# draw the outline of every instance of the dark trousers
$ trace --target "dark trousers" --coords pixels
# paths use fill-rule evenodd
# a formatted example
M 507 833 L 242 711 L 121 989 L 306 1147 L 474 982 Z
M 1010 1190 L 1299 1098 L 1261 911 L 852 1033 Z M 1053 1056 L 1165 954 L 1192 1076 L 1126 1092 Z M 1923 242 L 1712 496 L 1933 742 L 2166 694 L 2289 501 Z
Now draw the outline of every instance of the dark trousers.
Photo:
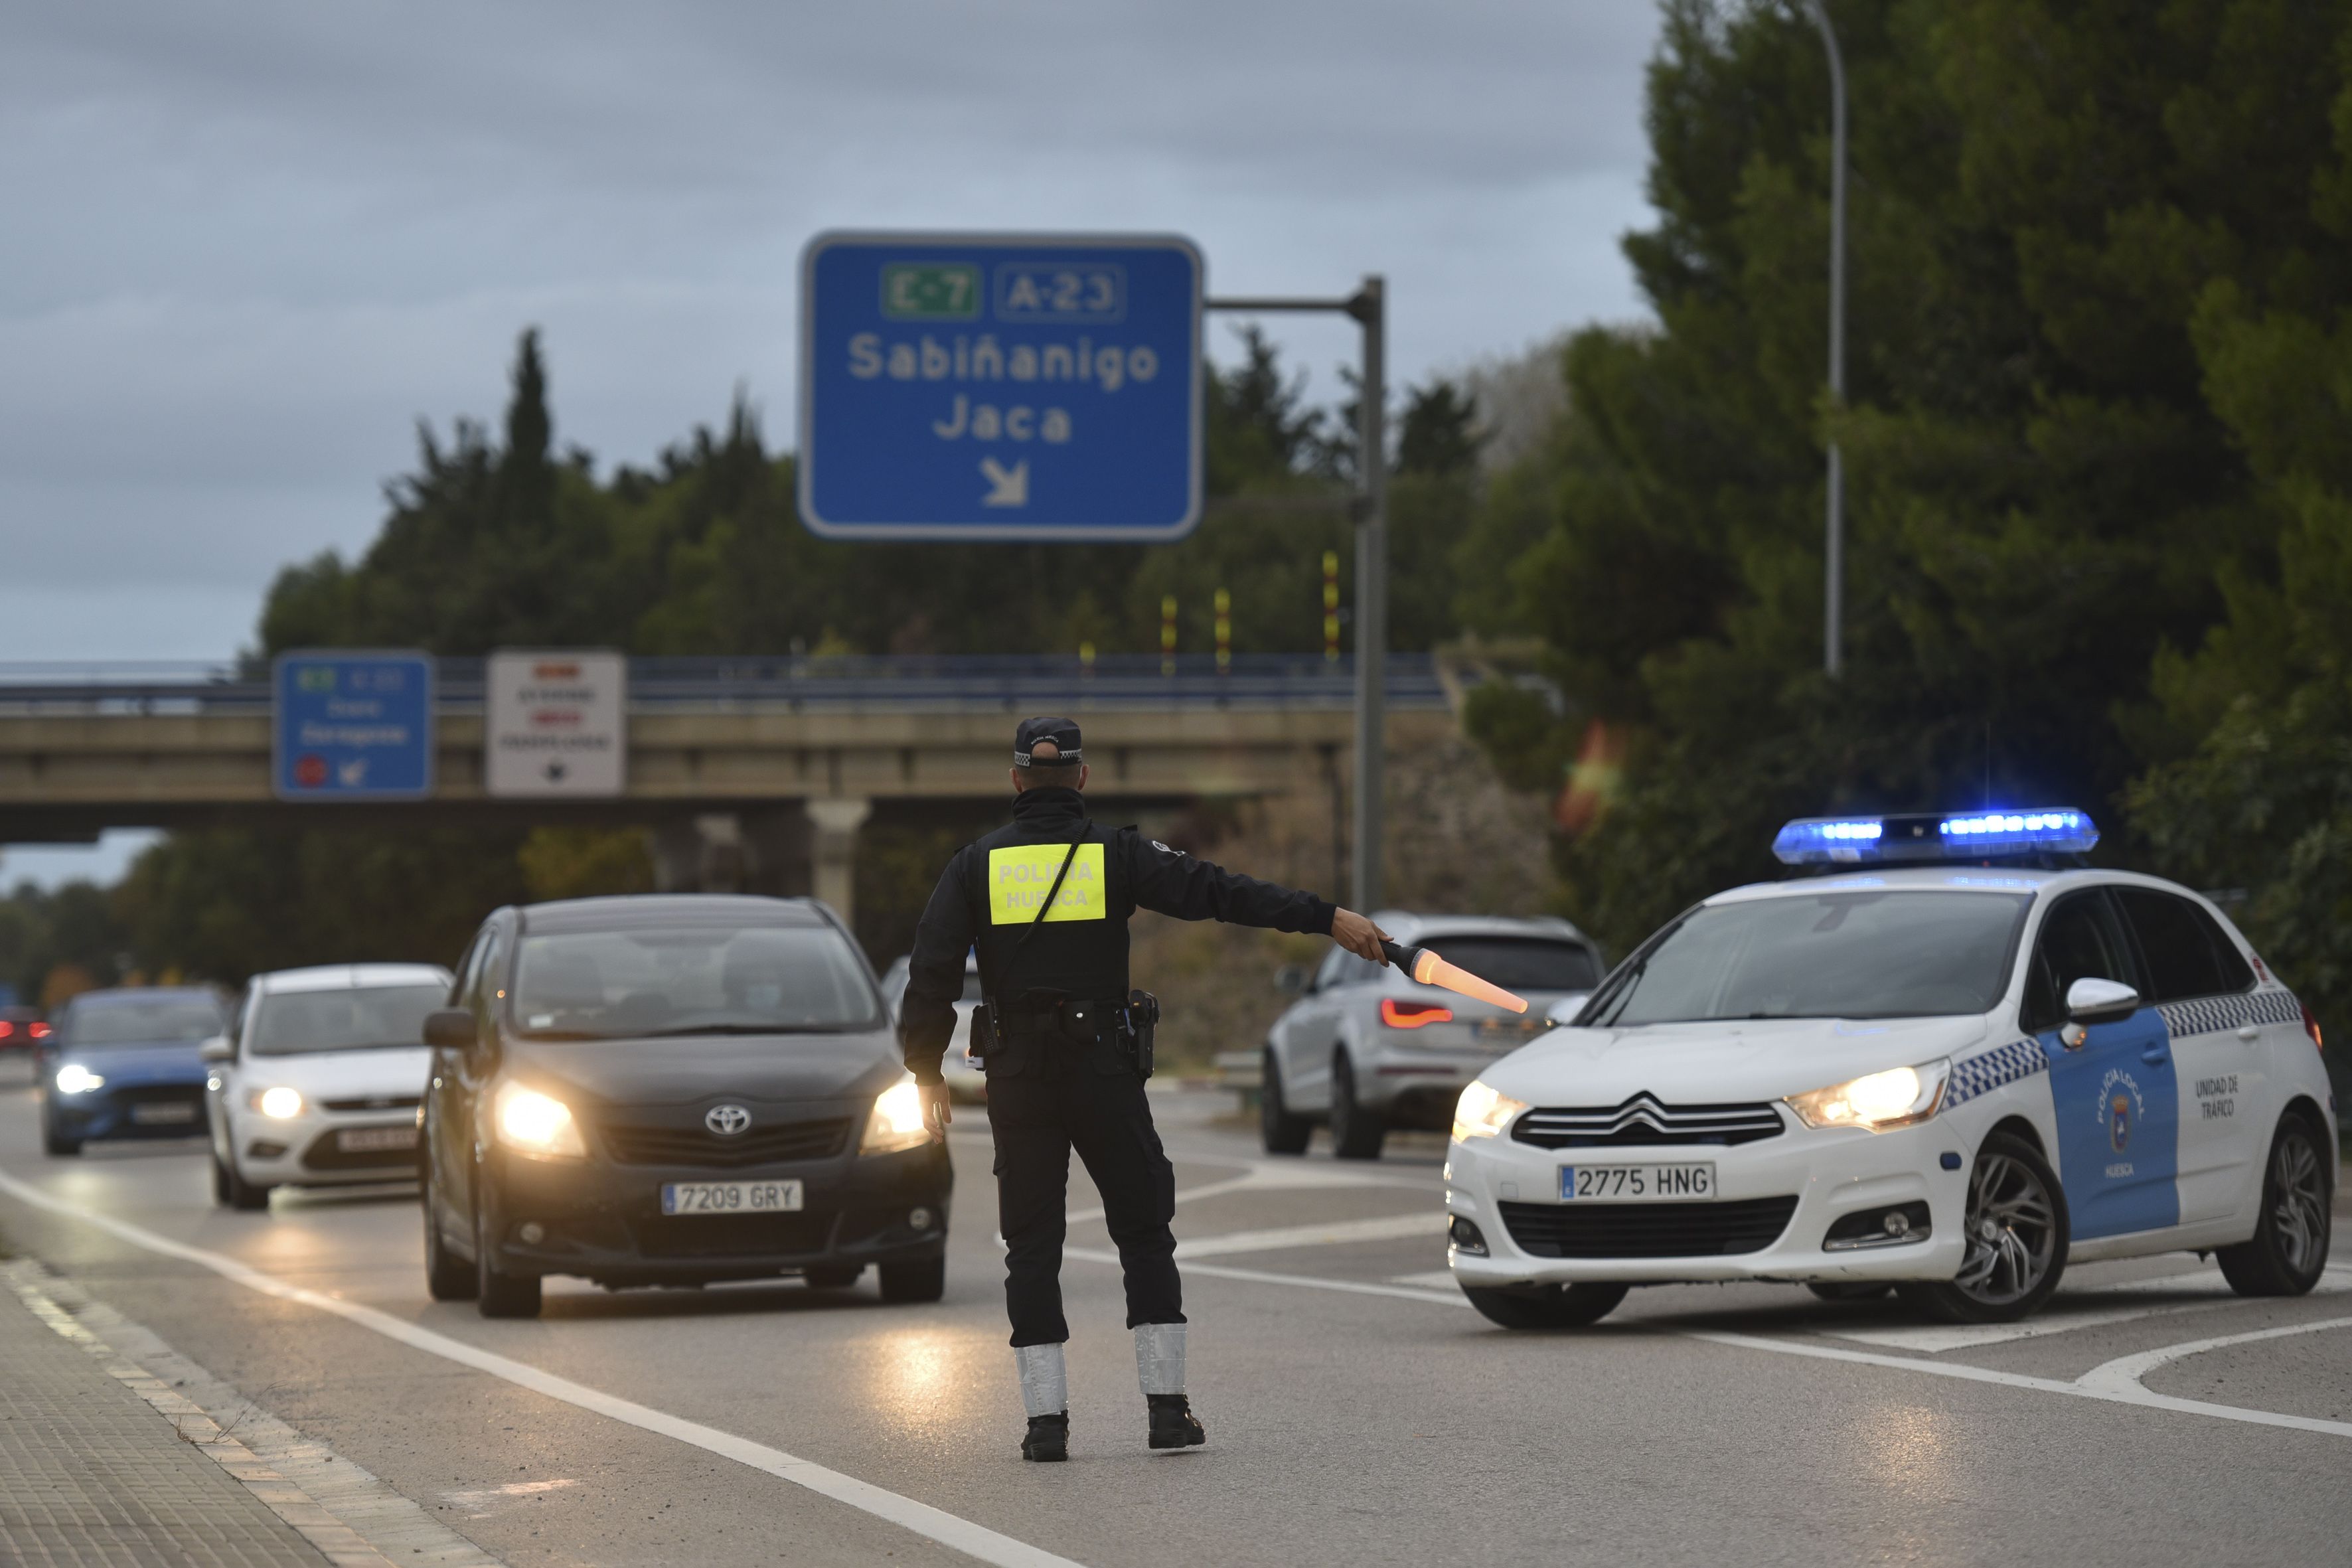
M 1174 1173 L 1152 1122 L 1142 1082 L 1131 1070 L 1102 1071 L 1091 1046 L 1047 1049 L 1024 1073 L 991 1075 L 987 1104 L 994 1145 L 1001 1227 L 1007 1244 L 1007 1305 L 1013 1346 L 1064 1342 L 1069 1338 L 1058 1279 L 1066 1234 L 1068 1155 L 1075 1149 L 1103 1197 L 1108 1226 L 1123 1264 L 1129 1325 L 1183 1322 L 1179 1276 L 1173 1258 Z

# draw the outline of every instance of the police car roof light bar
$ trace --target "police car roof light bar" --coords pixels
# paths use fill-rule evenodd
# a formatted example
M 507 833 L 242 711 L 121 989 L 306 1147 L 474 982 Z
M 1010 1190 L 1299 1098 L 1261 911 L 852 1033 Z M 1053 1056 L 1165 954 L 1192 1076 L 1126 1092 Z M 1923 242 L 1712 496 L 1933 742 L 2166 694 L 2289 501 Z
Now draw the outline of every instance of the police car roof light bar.
M 2086 855 L 2098 840 L 2099 831 L 2087 815 L 2075 808 L 2061 806 L 1960 814 L 1917 814 L 1797 819 L 1785 824 L 1775 837 L 1772 852 L 1782 863 L 1795 867 L 2044 858 Z

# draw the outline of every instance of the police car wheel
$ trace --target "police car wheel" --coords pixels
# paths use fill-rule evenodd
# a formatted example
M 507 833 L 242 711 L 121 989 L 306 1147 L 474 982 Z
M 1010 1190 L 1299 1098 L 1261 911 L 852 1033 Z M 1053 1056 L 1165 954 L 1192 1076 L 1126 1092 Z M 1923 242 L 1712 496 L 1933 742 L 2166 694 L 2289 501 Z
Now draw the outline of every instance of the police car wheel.
M 1330 1130 L 1335 1157 L 1352 1160 L 1378 1160 L 1381 1155 L 1387 1131 L 1381 1117 L 1362 1106 L 1357 1097 L 1354 1070 L 1344 1048 L 1335 1055 L 1332 1069 Z
M 1805 1289 L 1821 1300 L 1832 1302 L 1854 1302 L 1878 1300 L 1891 1293 L 1893 1287 L 1890 1283 L 1869 1281 L 1819 1281 L 1808 1283 Z
M 1307 1152 L 1314 1126 L 1308 1119 L 1289 1113 L 1284 1101 L 1279 1070 L 1275 1054 L 1270 1049 L 1264 1054 L 1260 1094 L 1262 1147 L 1270 1154 L 1297 1155 Z
M 1622 1302 L 1631 1287 L 1619 1284 L 1585 1283 L 1514 1290 L 1465 1287 L 1465 1295 L 1479 1313 L 1496 1325 L 1514 1330 L 1536 1330 L 1582 1327 L 1598 1321 Z
M 2273 1142 L 2265 1171 L 2257 1230 L 2248 1242 L 2219 1249 L 2217 1258 L 2234 1292 L 2248 1297 L 2293 1296 L 2309 1292 L 2320 1277 L 2329 1255 L 2332 1196 L 2326 1162 L 2308 1121 L 2291 1113 L 2281 1123 Z
M 2020 1137 L 1995 1131 L 1980 1146 L 1970 1179 L 1963 1224 L 1966 1247 L 1960 1268 L 1953 1280 L 1907 1283 L 1898 1288 L 1905 1300 L 1929 1315 L 1950 1322 L 1984 1323 L 2019 1321 L 2035 1311 L 2054 1293 L 2064 1269 L 2070 1237 L 2069 1219 L 2059 1179 L 2038 1150 Z

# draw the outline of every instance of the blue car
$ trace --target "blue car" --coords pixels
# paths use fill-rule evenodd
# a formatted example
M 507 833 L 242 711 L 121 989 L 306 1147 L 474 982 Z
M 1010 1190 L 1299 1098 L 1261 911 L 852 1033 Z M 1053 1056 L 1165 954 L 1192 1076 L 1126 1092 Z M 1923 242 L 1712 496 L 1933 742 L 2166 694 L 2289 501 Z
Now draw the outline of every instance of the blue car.
M 223 1032 L 226 1018 L 221 997 L 209 988 L 120 988 L 86 993 L 71 1000 L 58 1019 L 44 1058 L 43 1146 L 51 1156 L 74 1156 L 87 1140 L 190 1137 L 204 1132 L 207 1065 L 201 1058 L 202 1042 Z

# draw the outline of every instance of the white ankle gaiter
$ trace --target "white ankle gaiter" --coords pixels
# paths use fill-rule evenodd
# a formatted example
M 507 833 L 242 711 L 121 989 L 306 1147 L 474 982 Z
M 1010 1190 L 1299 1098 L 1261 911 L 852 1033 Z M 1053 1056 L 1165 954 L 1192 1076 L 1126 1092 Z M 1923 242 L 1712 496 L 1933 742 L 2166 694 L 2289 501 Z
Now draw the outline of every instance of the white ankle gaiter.
M 1026 1415 L 1033 1417 L 1063 1414 L 1067 1409 L 1066 1379 L 1063 1345 L 1059 1342 L 1016 1347 L 1014 1352 Z
M 1186 1323 L 1139 1324 L 1133 1330 L 1139 1384 L 1145 1395 L 1185 1394 Z

